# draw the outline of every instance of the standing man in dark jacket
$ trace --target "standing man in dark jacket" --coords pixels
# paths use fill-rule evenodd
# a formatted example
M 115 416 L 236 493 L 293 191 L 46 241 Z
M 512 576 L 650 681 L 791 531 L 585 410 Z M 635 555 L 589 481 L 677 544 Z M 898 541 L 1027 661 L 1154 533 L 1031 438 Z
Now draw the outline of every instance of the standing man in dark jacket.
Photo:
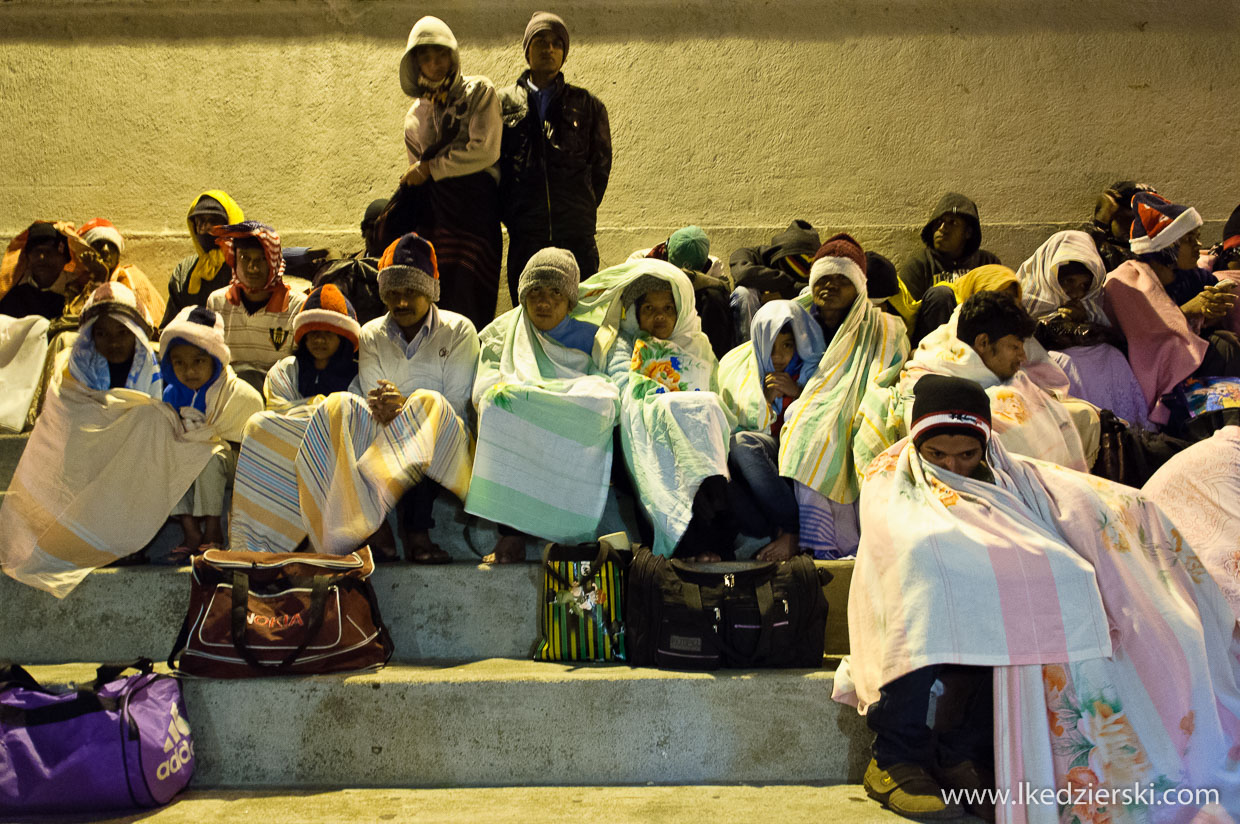
M 981 248 L 981 228 L 976 204 L 966 196 L 949 192 L 942 197 L 932 212 L 920 235 L 924 247 L 906 258 L 898 273 L 914 300 L 921 300 L 930 287 L 952 282 L 962 275 L 982 265 L 1000 263 L 999 257 Z
M 529 67 L 514 84 L 499 91 L 503 120 L 500 191 L 503 220 L 509 235 L 507 278 L 513 305 L 517 305 L 517 283 L 526 262 L 536 251 L 549 246 L 568 248 L 576 257 L 583 279 L 597 272 L 599 260 L 595 237 L 597 209 L 604 195 L 613 162 L 608 115 L 603 103 L 586 90 L 566 83 L 560 70 L 569 50 L 569 34 L 562 18 L 547 12 L 536 12 L 530 19 L 522 44 Z

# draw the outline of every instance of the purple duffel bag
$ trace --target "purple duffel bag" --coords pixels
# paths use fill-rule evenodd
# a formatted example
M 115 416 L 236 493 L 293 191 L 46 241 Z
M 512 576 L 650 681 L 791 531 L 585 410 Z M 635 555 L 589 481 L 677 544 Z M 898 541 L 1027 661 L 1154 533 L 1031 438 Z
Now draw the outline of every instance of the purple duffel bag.
M 152 672 L 152 661 L 144 658 L 130 665 L 99 666 L 93 685 L 60 695 L 42 688 L 20 665 L 0 666 L 0 815 L 16 812 L 86 812 L 163 805 L 172 799 L 189 781 L 194 769 L 194 749 L 179 682 L 174 678 Z M 120 677 L 128 669 L 138 669 L 137 674 Z

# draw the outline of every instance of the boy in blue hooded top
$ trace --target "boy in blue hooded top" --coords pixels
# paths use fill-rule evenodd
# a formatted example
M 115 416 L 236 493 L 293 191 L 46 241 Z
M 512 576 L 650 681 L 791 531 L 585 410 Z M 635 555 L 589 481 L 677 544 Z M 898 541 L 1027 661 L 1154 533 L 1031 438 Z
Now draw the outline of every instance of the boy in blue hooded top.
M 160 341 L 163 400 L 177 410 L 186 439 L 216 442 L 216 450 L 211 460 L 171 513 L 179 520 L 184 531 L 184 542 L 173 551 L 172 557 L 177 560 L 224 544 L 222 518 L 226 489 L 235 465 L 235 444 L 240 442 L 244 426 L 249 417 L 263 409 L 263 401 L 258 392 L 237 376 L 230 366 L 231 353 L 225 342 L 223 321 L 219 314 L 203 307 L 186 307 L 164 329 Z

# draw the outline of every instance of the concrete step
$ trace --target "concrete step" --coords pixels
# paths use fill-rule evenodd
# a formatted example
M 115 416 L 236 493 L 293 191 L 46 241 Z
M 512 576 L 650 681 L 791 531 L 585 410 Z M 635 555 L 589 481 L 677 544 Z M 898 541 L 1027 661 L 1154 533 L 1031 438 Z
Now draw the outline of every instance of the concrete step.
M 571 666 L 499 659 L 461 664 L 398 665 L 358 675 L 225 680 L 187 678 L 183 682 L 198 762 L 193 787 L 488 787 L 572 785 L 859 782 L 868 759 L 871 737 L 857 711 L 830 700 L 834 672 L 829 669 L 681 673 L 616 666 Z M 43 684 L 89 683 L 95 665 L 74 664 L 30 668 Z
M 745 822 L 771 821 L 786 824 L 895 824 L 908 822 L 869 799 L 859 784 L 768 784 L 764 785 L 709 785 L 593 787 L 589 786 L 422 789 L 343 789 L 330 791 L 266 790 L 260 792 L 232 790 L 190 790 L 164 809 L 111 818 L 90 817 L 93 824 L 198 824 L 209 821 L 293 821 L 309 824 L 384 821 L 435 824 L 486 822 L 490 824 L 573 824 L 604 819 L 611 824 L 682 824 L 687 821 Z
M 189 594 L 188 567 L 139 566 L 96 570 L 63 601 L 0 574 L 0 658 L 39 665 L 78 660 L 128 660 L 143 656 L 162 661 L 168 654 L 185 614 Z M 382 614 L 393 635 L 396 661 L 527 658 L 537 635 L 538 565 L 534 563 L 499 566 L 458 563 L 440 566 L 399 564 L 380 565 L 372 579 Z M 847 653 L 847 597 L 853 561 L 818 562 L 835 576 L 826 590 L 829 604 L 826 653 Z

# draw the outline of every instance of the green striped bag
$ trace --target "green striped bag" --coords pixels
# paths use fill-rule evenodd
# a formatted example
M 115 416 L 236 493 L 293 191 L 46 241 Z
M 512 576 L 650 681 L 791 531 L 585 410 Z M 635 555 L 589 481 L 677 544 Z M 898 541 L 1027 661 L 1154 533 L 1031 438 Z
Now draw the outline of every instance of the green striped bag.
M 622 532 L 603 537 L 598 543 L 573 546 L 547 544 L 542 553 L 542 580 L 540 590 L 538 619 L 539 635 L 533 654 L 534 660 L 603 662 L 626 661 L 624 615 L 627 571 L 632 557 L 627 538 Z

